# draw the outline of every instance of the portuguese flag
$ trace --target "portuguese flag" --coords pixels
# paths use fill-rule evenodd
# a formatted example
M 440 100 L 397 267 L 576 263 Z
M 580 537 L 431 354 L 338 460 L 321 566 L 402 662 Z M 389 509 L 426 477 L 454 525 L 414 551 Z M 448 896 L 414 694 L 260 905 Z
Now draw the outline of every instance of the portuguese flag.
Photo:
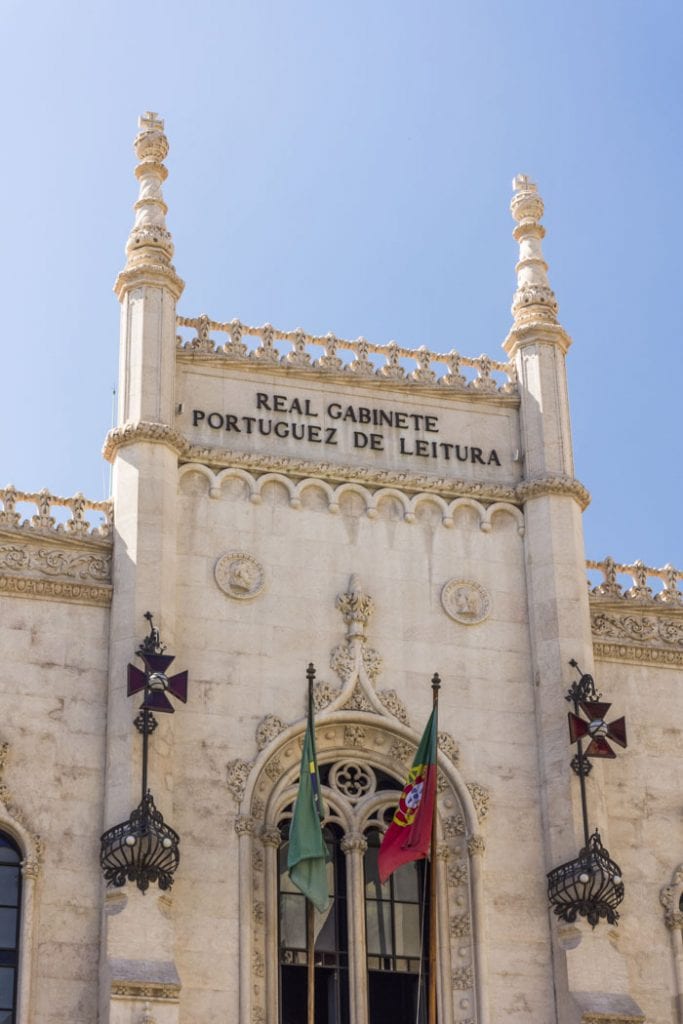
M 430 849 L 436 791 L 437 719 L 437 708 L 435 707 L 426 726 L 392 821 L 384 836 L 378 855 L 378 867 L 380 882 L 384 883 L 395 869 L 404 864 L 427 856 Z

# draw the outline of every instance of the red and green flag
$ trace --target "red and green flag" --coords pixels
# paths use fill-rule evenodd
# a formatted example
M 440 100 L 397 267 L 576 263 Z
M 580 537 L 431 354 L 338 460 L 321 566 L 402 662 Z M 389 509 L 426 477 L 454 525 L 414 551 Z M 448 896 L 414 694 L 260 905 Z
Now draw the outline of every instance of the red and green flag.
M 309 685 L 308 718 L 301 759 L 299 787 L 289 834 L 289 844 L 287 866 L 291 881 L 322 914 L 328 908 L 329 900 L 326 863 L 329 857 L 322 830 L 322 822 L 324 815 L 317 762 L 311 686 Z
M 429 719 L 404 786 L 394 817 L 385 834 L 378 855 L 378 867 L 380 882 L 384 883 L 395 869 L 404 864 L 427 856 L 430 849 L 436 791 L 437 771 L 437 708 L 435 707 Z

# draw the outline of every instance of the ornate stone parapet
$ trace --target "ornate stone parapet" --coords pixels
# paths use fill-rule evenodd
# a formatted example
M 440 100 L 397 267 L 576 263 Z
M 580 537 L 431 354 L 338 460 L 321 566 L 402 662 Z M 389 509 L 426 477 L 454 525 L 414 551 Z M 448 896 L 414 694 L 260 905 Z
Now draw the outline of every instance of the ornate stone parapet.
M 35 533 L 51 533 L 74 538 L 84 538 L 106 540 L 110 542 L 113 528 L 113 503 L 109 501 L 89 501 L 80 492 L 69 498 L 61 497 L 51 494 L 46 488 L 39 492 L 29 492 L 17 491 L 12 484 L 0 490 L 0 499 L 2 506 L 0 513 L 0 529 L 10 528 Z M 71 515 L 63 522 L 58 522 L 52 511 L 58 507 L 67 509 Z M 33 505 L 36 511 L 26 519 L 16 507 L 25 503 Z M 87 510 L 101 514 L 102 521 L 94 526 L 86 519 Z
M 678 586 L 683 579 L 683 572 L 670 565 L 659 568 L 648 567 L 640 560 L 630 564 L 617 563 L 609 556 L 601 561 L 587 560 L 587 568 L 602 573 L 602 581 L 590 590 L 592 599 L 621 600 L 645 605 L 652 604 L 683 608 L 683 590 Z M 618 576 L 630 577 L 631 585 L 626 587 L 619 581 Z
M 258 327 L 245 325 L 238 320 L 219 323 L 202 314 L 197 318 L 177 317 L 178 327 L 192 329 L 197 333 L 190 340 L 178 336 L 178 354 L 180 358 L 210 360 L 221 363 L 234 362 L 255 366 L 277 367 L 320 373 L 372 378 L 373 382 L 424 388 L 447 389 L 477 395 L 515 398 L 517 391 L 516 372 L 513 364 L 495 361 L 485 355 L 474 358 L 465 357 L 455 350 L 445 354 L 431 351 L 424 347 L 413 349 L 399 346 L 393 341 L 385 345 L 372 343 L 361 337 L 354 341 L 338 338 L 331 334 L 320 336 L 307 334 L 301 328 L 291 331 L 278 330 L 269 324 Z M 228 340 L 222 344 L 211 339 L 211 332 L 227 335 Z M 282 350 L 276 346 L 275 342 L 283 342 Z
M 71 498 L 60 498 L 44 490 L 37 493 L 19 491 L 10 486 L 0 491 L 0 594 L 107 606 L 111 601 L 112 502 L 90 502 L 80 493 Z M 88 511 L 95 511 L 101 521 L 94 525 L 85 517 Z M 23 504 L 33 505 L 34 515 L 20 508 Z M 63 522 L 52 513 L 61 508 Z M 63 518 L 64 509 L 69 512 L 69 518 Z
M 659 569 L 650 567 L 639 561 L 629 564 L 617 563 L 609 557 L 600 562 L 587 561 L 587 569 L 602 572 L 602 580 L 595 586 L 588 580 L 594 653 L 597 658 L 660 666 L 683 666 L 683 593 L 679 586 L 683 573 L 669 565 Z

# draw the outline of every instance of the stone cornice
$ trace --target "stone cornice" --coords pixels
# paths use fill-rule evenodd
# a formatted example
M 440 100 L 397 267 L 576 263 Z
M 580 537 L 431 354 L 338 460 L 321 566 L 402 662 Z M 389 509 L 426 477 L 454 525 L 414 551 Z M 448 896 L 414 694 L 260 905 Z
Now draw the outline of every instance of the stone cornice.
M 531 499 L 551 495 L 569 496 L 575 499 L 583 512 L 588 506 L 592 497 L 587 489 L 577 480 L 571 477 L 561 476 L 551 476 L 529 481 L 522 481 L 516 488 L 517 500 L 523 503 Z
M 572 478 L 557 476 L 522 482 L 516 486 L 469 482 L 423 475 L 334 464 L 329 462 L 319 463 L 308 460 L 254 453 L 242 453 L 223 448 L 192 445 L 178 430 L 162 423 L 139 422 L 112 429 L 106 437 L 102 452 L 105 459 L 112 463 L 119 449 L 132 443 L 145 442 L 164 444 L 174 449 L 181 462 L 198 462 L 214 468 L 237 467 L 256 473 L 277 472 L 294 478 L 317 477 L 335 482 L 355 482 L 366 486 L 391 487 L 410 493 L 420 492 L 435 493 L 448 497 L 471 496 L 484 501 L 501 501 L 521 505 L 533 498 L 549 495 L 559 495 L 573 497 L 584 511 L 590 501 L 590 494 L 580 482 Z
M 529 320 L 525 322 L 515 324 L 510 330 L 502 345 L 502 347 L 510 359 L 514 359 L 519 349 L 526 345 L 537 343 L 557 345 L 565 356 L 572 343 L 572 339 L 561 325 L 552 323 L 542 320 Z
M 591 622 L 594 656 L 599 659 L 662 667 L 683 667 L 683 607 L 666 605 L 651 600 L 647 605 L 631 603 L 626 597 L 607 600 L 603 597 L 590 595 Z
M 145 286 L 165 288 L 171 292 L 177 302 L 180 297 L 186 284 L 178 275 L 173 267 L 154 262 L 145 262 L 138 265 L 125 269 L 118 274 L 113 289 L 118 299 L 122 301 L 128 290 Z
M 135 423 L 130 423 L 112 429 L 107 434 L 102 451 L 103 456 L 108 462 L 113 462 L 119 449 L 133 443 L 148 442 L 163 444 L 173 449 L 180 458 L 188 447 L 188 443 L 182 434 L 174 428 L 162 423 L 142 421 Z
M 0 595 L 6 595 L 37 599 L 47 599 L 73 603 L 109 606 L 112 598 L 112 587 L 108 585 L 96 585 L 84 583 L 76 583 L 53 579 L 39 579 L 34 577 L 18 576 L 0 572 Z
M 52 551 L 62 550 L 72 553 L 78 551 L 86 552 L 96 557 L 105 557 L 110 554 L 113 541 L 111 535 L 105 536 L 98 536 L 94 534 L 76 536 L 55 529 L 49 532 L 31 525 L 28 520 L 20 525 L 14 526 L 0 525 L 0 552 L 7 544 L 22 544 L 33 547 L 39 544 Z

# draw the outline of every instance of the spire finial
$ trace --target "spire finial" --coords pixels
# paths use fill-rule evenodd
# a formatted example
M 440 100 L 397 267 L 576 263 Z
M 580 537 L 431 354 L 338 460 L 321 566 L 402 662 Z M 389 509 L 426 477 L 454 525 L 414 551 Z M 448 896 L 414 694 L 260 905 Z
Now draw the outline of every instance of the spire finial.
M 127 262 L 115 285 L 116 294 L 121 298 L 126 286 L 139 282 L 139 278 L 152 276 L 156 283 L 163 283 L 171 288 L 177 300 L 185 285 L 177 275 L 171 261 L 174 249 L 171 235 L 166 226 L 167 206 L 162 195 L 162 185 L 169 173 L 163 162 L 168 154 L 169 146 L 164 130 L 164 122 L 155 111 L 147 111 L 138 118 L 139 131 L 134 141 L 134 146 L 139 162 L 134 172 L 139 182 L 139 195 L 135 207 L 135 221 L 126 246 Z
M 545 228 L 539 223 L 545 209 L 536 184 L 526 175 L 520 174 L 515 177 L 512 184 L 514 193 L 510 207 L 512 215 L 517 224 L 512 234 L 519 244 L 519 261 L 516 266 L 518 285 L 513 300 L 512 311 L 516 325 L 537 320 L 557 324 L 558 305 L 547 277 L 547 265 L 543 258 L 541 242 L 545 235 Z

